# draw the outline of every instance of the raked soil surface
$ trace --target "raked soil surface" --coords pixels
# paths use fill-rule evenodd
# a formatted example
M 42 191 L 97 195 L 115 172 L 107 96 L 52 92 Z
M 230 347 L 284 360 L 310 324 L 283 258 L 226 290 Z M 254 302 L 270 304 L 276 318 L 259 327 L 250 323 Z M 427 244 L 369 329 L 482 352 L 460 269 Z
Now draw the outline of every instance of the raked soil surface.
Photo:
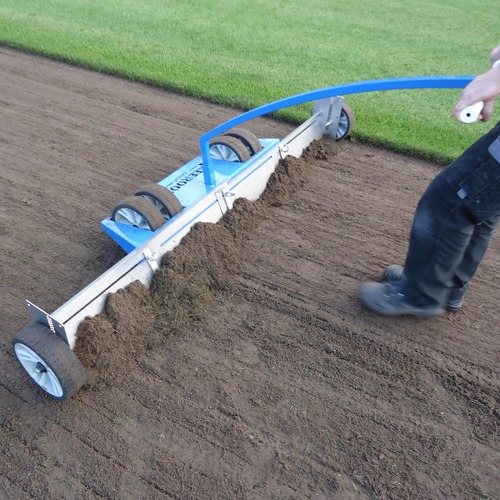
M 81 324 L 76 351 L 86 371 L 87 383 L 72 399 L 62 403 L 46 397 L 30 380 L 12 353 L 10 341 L 30 321 L 24 298 L 51 313 L 125 255 L 98 225 L 118 203 L 144 184 L 160 180 L 199 154 L 198 136 L 240 112 L 195 99 L 2 48 L 0 52 L 0 340 L 0 499 L 32 498 L 322 499 L 500 499 L 500 314 L 499 309 L 500 241 L 495 238 L 460 311 L 434 319 L 380 317 L 363 308 L 356 295 L 359 284 L 379 279 L 386 264 L 403 263 L 412 216 L 419 196 L 441 166 L 350 141 L 314 143 L 298 160 L 291 157 L 281 163 L 265 195 L 257 202 L 240 201 L 218 224 L 200 224 L 165 258 L 151 290 L 137 283 L 110 297 L 104 313 Z M 248 126 L 260 137 L 283 137 L 294 127 L 269 119 L 257 119 Z

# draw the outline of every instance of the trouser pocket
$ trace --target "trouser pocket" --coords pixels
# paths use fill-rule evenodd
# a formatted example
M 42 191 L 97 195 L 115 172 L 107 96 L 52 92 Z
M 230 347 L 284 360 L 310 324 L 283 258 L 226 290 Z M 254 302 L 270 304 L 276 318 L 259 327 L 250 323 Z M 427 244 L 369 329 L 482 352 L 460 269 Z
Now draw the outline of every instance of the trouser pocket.
M 459 189 L 457 193 L 459 197 L 463 199 L 463 204 L 474 217 L 478 223 L 497 215 L 500 213 L 500 164 L 493 158 L 486 161 L 458 183 Z

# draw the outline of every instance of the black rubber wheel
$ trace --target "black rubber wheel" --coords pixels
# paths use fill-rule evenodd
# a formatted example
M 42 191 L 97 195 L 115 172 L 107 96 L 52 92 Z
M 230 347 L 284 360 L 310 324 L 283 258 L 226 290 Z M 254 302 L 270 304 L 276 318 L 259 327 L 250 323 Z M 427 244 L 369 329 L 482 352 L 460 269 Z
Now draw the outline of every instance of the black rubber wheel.
M 140 196 L 131 196 L 122 201 L 120 204 L 116 206 L 112 214 L 112 220 L 143 229 L 154 231 L 163 225 L 165 220 L 160 210 L 148 200 Z
M 137 196 L 141 196 L 158 208 L 165 219 L 169 219 L 173 217 L 181 211 L 182 211 L 183 207 L 175 195 L 170 190 L 159 184 L 154 183 L 143 187 L 134 194 Z
M 335 140 L 339 141 L 347 137 L 353 129 L 355 121 L 355 117 L 354 112 L 350 106 L 345 102 L 343 102 L 339 122 L 336 134 Z
M 210 157 L 213 159 L 237 162 L 246 162 L 250 157 L 250 153 L 248 149 L 242 141 L 234 137 L 221 135 L 214 138 L 209 141 L 210 151 Z
M 85 376 L 83 367 L 77 357 L 66 342 L 44 325 L 36 323 L 23 329 L 12 341 L 14 353 L 24 369 L 41 390 L 53 398 L 59 400 L 66 400 L 75 395 L 85 382 Z
M 255 134 L 249 130 L 245 128 L 239 127 L 232 129 L 222 135 L 234 137 L 242 142 L 246 146 L 250 153 L 252 155 L 261 150 L 262 146 L 259 140 Z

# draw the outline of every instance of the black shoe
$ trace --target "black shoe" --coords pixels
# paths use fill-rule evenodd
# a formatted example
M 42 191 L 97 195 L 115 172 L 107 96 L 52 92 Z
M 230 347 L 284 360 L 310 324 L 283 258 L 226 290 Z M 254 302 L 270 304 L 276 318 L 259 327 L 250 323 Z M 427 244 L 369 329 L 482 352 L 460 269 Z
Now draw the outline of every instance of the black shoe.
M 462 307 L 464 297 L 468 287 L 468 284 L 460 288 L 456 288 L 451 291 L 445 304 L 445 310 L 456 312 Z M 389 265 L 384 271 L 383 276 L 383 280 L 390 283 L 397 283 L 405 280 L 406 279 L 403 266 L 397 265 Z
M 359 295 L 362 302 L 369 308 L 377 313 L 390 316 L 411 315 L 419 317 L 435 317 L 440 315 L 444 312 L 443 308 L 437 306 L 423 307 L 417 307 L 407 303 L 403 294 L 402 295 L 400 285 L 396 283 L 382 283 L 371 282 L 362 284 L 359 290 Z

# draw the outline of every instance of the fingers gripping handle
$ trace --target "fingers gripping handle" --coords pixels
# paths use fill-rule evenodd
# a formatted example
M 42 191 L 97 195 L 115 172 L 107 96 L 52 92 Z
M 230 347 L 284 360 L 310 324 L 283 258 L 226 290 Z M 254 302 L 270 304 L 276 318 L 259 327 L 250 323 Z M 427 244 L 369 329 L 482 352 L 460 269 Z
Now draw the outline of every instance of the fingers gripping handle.
M 477 103 L 467 107 L 462 110 L 459 115 L 459 119 L 464 123 L 471 123 L 476 122 L 478 118 L 481 111 L 483 107 L 483 101 L 476 102 Z

